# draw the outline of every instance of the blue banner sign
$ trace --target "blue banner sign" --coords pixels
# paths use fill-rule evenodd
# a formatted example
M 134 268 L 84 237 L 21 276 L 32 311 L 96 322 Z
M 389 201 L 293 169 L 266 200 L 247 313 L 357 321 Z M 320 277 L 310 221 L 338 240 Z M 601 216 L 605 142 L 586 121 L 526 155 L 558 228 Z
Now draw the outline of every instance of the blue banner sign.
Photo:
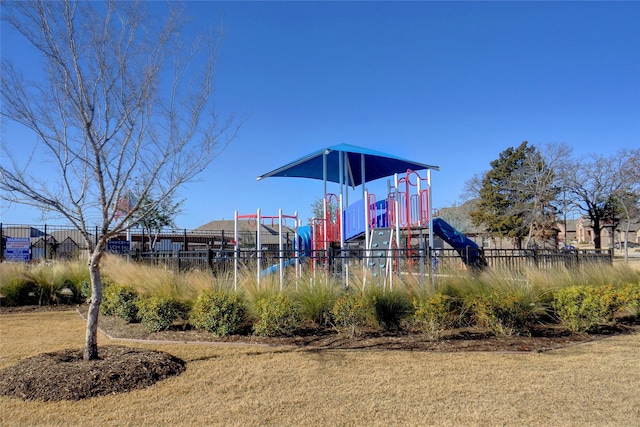
M 5 252 L 4 256 L 6 261 L 12 262 L 29 262 L 30 258 L 30 238 L 15 238 L 7 237 L 6 241 Z
M 115 253 L 128 253 L 130 250 L 130 243 L 129 241 L 121 240 L 110 240 L 108 241 L 107 242 L 107 251 Z

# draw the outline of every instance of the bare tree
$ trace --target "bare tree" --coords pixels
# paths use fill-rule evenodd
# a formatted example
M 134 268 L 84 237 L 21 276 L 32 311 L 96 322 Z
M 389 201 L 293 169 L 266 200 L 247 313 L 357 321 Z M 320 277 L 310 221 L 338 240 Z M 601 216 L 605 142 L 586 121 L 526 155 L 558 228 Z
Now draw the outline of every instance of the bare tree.
M 592 228 L 594 232 L 594 248 L 601 249 L 601 234 L 603 229 L 614 220 L 615 208 L 613 204 L 616 195 L 625 188 L 625 179 L 622 173 L 624 160 L 619 152 L 610 157 L 594 154 L 579 159 L 573 167 L 566 170 L 563 179 L 563 186 L 567 193 L 571 195 L 571 203 L 586 215 L 590 219 Z
M 102 298 L 101 262 L 109 239 L 127 229 L 132 218 L 140 218 L 174 195 L 177 189 L 201 173 L 234 136 L 237 130 L 230 119 L 219 123 L 212 105 L 213 78 L 220 32 L 210 32 L 185 41 L 181 36 L 186 22 L 179 10 L 169 4 L 166 18 L 158 20 L 147 12 L 145 2 L 78 2 L 66 0 L 53 2 L 40 1 L 3 3 L 3 20 L 25 38 L 39 55 L 44 76 L 40 81 L 30 82 L 19 73 L 17 64 L 3 57 L 1 92 L 4 117 L 29 129 L 37 138 L 33 158 L 49 162 L 51 167 L 44 176 L 34 161 L 22 164 L 12 156 L 12 148 L 22 141 L 3 142 L 3 154 L 7 160 L 0 167 L 0 186 L 3 198 L 10 202 L 25 204 L 56 213 L 67 220 L 81 232 L 89 249 L 89 264 L 92 293 L 87 323 L 84 359 L 98 358 L 97 333 L 99 308 Z M 135 184 L 144 183 L 137 194 L 138 200 L 124 216 L 116 215 L 116 204 Z M 92 236 L 90 220 L 98 224 L 99 235 Z M 157 204 L 142 205 L 151 195 Z
M 548 144 L 526 157 L 518 178 L 514 183 L 517 188 L 530 196 L 530 201 L 524 213 L 526 222 L 529 228 L 525 246 L 529 246 L 531 239 L 535 237 L 544 243 L 557 236 L 556 222 L 558 209 L 556 201 L 561 187 L 561 179 L 566 168 L 565 162 L 571 153 L 571 149 L 565 144 Z
M 640 210 L 640 149 L 633 149 L 631 150 L 622 150 L 617 154 L 620 161 L 618 164 L 620 168 L 619 173 L 622 180 L 622 184 L 618 191 L 614 194 L 616 204 L 620 206 L 625 220 L 624 224 L 624 245 L 625 261 L 628 261 L 628 243 L 631 221 L 634 217 L 637 223 L 639 218 Z
M 487 172 L 477 173 L 472 176 L 472 177 L 465 181 L 462 192 L 460 196 L 463 201 L 467 201 L 479 198 L 480 196 L 480 192 L 482 188 L 482 184 Z

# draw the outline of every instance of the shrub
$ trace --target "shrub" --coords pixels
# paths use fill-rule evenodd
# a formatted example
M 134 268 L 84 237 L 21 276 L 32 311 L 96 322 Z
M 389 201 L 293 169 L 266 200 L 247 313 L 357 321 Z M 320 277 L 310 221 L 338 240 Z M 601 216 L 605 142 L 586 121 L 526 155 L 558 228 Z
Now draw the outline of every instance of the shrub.
M 80 285 L 80 294 L 85 300 L 89 300 L 91 297 L 92 292 L 92 288 L 90 280 L 84 280 Z M 104 284 L 103 282 L 103 286 L 106 286 L 105 282 Z
M 336 328 L 341 333 L 346 333 L 352 337 L 360 334 L 363 327 L 367 325 L 375 316 L 370 301 L 361 294 L 355 294 L 347 292 L 340 296 L 336 301 L 332 309 L 332 314 Z
M 235 333 L 239 328 L 245 316 L 246 308 L 244 301 L 238 294 L 224 291 L 206 291 L 197 298 L 192 309 L 190 316 L 190 322 L 194 327 L 208 331 L 217 336 L 223 336 Z
M 412 315 L 413 309 L 412 303 L 407 293 L 402 291 L 394 290 L 384 290 L 378 287 L 372 287 L 366 296 L 371 300 L 377 322 L 381 327 L 387 330 L 394 329 L 399 329 L 401 321 Z
M 443 331 L 454 323 L 454 315 L 453 313 L 455 300 L 451 296 L 440 293 L 438 293 L 422 298 L 414 297 L 413 302 L 414 310 L 414 322 L 422 332 L 426 333 L 430 337 L 436 339 L 440 337 Z
M 264 336 L 271 336 L 290 335 L 300 327 L 300 316 L 299 311 L 290 298 L 283 293 L 260 296 L 254 303 L 254 311 L 257 319 L 253 326 L 254 334 Z
M 603 323 L 611 322 L 616 312 L 625 305 L 625 300 L 617 290 L 611 285 L 597 287 L 589 286 L 572 286 L 560 289 L 555 293 L 552 305 L 556 313 L 562 324 L 570 330 L 576 332 L 583 332 L 591 329 L 598 324 Z
M 189 309 L 188 305 L 174 298 L 165 296 L 154 296 L 140 299 L 137 304 L 141 322 L 149 332 L 155 332 L 168 329 L 176 320 L 188 320 Z
M 108 315 L 114 315 L 128 322 L 135 322 L 140 320 L 139 317 L 138 303 L 139 297 L 134 287 L 129 285 L 110 284 L 103 287 L 103 299 L 100 308 L 101 314 Z
M 538 316 L 546 311 L 543 306 L 537 303 L 527 296 L 511 290 L 507 291 L 501 291 L 495 290 L 489 293 L 477 296 L 474 302 L 474 313 L 480 325 L 488 327 L 496 334 L 506 336 L 522 334 L 528 334 L 531 322 L 538 319 Z
M 626 308 L 631 311 L 632 315 L 636 316 L 640 316 L 640 282 L 636 283 L 630 283 L 624 286 L 620 290 L 620 296 Z

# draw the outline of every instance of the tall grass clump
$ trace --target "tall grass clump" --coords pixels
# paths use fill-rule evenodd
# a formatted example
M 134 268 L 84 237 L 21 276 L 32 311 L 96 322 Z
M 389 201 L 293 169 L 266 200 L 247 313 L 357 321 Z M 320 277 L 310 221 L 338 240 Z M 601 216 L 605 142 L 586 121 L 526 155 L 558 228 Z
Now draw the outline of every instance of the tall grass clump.
M 254 301 L 253 308 L 255 319 L 253 326 L 253 330 L 256 335 L 265 336 L 285 336 L 293 334 L 300 327 L 301 319 L 300 313 L 293 301 L 286 293 L 274 293 L 266 292 Z
M 626 302 L 624 297 L 613 285 L 597 286 L 572 286 L 560 289 L 555 293 L 552 305 L 562 325 L 574 332 L 583 332 L 588 331 L 600 324 L 612 322 L 616 313 L 625 306 Z
M 184 277 L 184 283 L 187 289 L 185 292 L 185 297 L 187 296 L 191 299 L 195 299 L 204 292 L 213 291 L 233 291 L 233 272 L 218 272 L 215 276 L 210 269 L 191 269 L 181 273 Z
M 244 319 L 246 314 L 246 304 L 243 298 L 239 294 L 232 292 L 219 290 L 217 291 L 205 291 L 196 299 L 192 308 L 190 316 L 190 323 L 196 328 L 205 330 L 212 333 L 217 336 L 224 336 L 236 333 Z
M 124 258 L 112 255 L 107 255 L 102 270 L 106 278 L 111 282 L 121 284 L 129 284 L 135 287 L 137 292 L 142 296 L 163 296 L 169 299 L 184 301 L 194 300 L 197 296 L 200 290 L 191 286 L 187 280 L 188 275 L 178 272 L 174 272 L 159 266 L 145 265 L 128 261 Z
M 279 274 L 270 274 L 260 277 L 260 281 L 258 284 L 257 273 L 248 269 L 239 270 L 238 277 L 238 291 L 243 292 L 249 301 L 254 302 L 266 295 L 274 294 L 280 292 Z
M 27 265 L 23 263 L 5 263 L 0 263 L 0 293 L 2 296 L 2 304 L 8 306 L 17 306 L 37 304 L 39 296 L 39 290 L 35 283 L 27 279 L 26 273 Z
M 318 326 L 326 326 L 331 323 L 331 311 L 341 291 L 342 285 L 334 283 L 333 281 L 317 280 L 313 278 L 308 278 L 308 280 L 302 279 L 292 296 L 299 307 L 302 318 L 307 319 L 311 321 Z
M 67 271 L 67 263 L 63 262 L 61 263 L 44 263 L 36 265 L 31 265 L 25 270 L 24 274 L 26 282 L 31 283 L 35 285 L 34 291 L 36 295 L 38 305 L 47 305 L 63 303 L 72 303 L 76 301 L 80 293 L 78 289 L 69 281 Z
M 74 294 L 79 297 L 87 297 L 91 295 L 85 295 L 84 288 L 88 286 L 90 290 L 90 273 L 86 262 L 82 260 L 67 261 L 63 264 L 65 271 L 67 285 L 73 288 Z
M 531 283 L 537 286 L 549 288 L 553 290 L 574 286 L 594 286 L 596 287 L 610 285 L 621 286 L 627 283 L 632 283 L 640 281 L 640 270 L 637 270 L 624 263 L 619 263 L 612 265 L 599 263 L 601 264 L 586 264 L 578 268 L 530 269 L 527 270 L 526 279 Z
M 399 329 L 402 321 L 413 315 L 413 307 L 411 299 L 405 290 L 396 288 L 392 290 L 386 289 L 376 286 L 369 286 L 365 292 L 365 299 L 369 300 L 372 307 L 377 322 L 380 327 L 387 330 Z

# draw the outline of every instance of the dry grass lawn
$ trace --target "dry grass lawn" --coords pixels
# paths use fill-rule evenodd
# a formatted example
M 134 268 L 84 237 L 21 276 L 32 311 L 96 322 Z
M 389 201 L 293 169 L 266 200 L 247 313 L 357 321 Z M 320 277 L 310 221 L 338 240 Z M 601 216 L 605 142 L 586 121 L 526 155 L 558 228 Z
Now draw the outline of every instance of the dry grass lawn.
M 99 342 L 146 347 L 169 352 L 187 361 L 185 374 L 158 383 L 150 388 L 129 393 L 74 402 L 27 402 L 14 398 L 0 397 L 0 424 L 4 426 L 59 425 L 139 426 L 144 425 L 225 425 L 342 425 L 347 426 L 404 425 L 545 425 L 593 425 L 638 426 L 640 419 L 640 334 L 617 336 L 544 353 L 528 354 L 406 352 L 398 351 L 314 351 L 299 349 L 233 345 L 177 344 L 143 344 L 109 340 L 102 335 Z M 83 345 L 85 323 L 75 311 L 4 314 L 0 316 L 0 369 L 23 358 L 45 352 Z

